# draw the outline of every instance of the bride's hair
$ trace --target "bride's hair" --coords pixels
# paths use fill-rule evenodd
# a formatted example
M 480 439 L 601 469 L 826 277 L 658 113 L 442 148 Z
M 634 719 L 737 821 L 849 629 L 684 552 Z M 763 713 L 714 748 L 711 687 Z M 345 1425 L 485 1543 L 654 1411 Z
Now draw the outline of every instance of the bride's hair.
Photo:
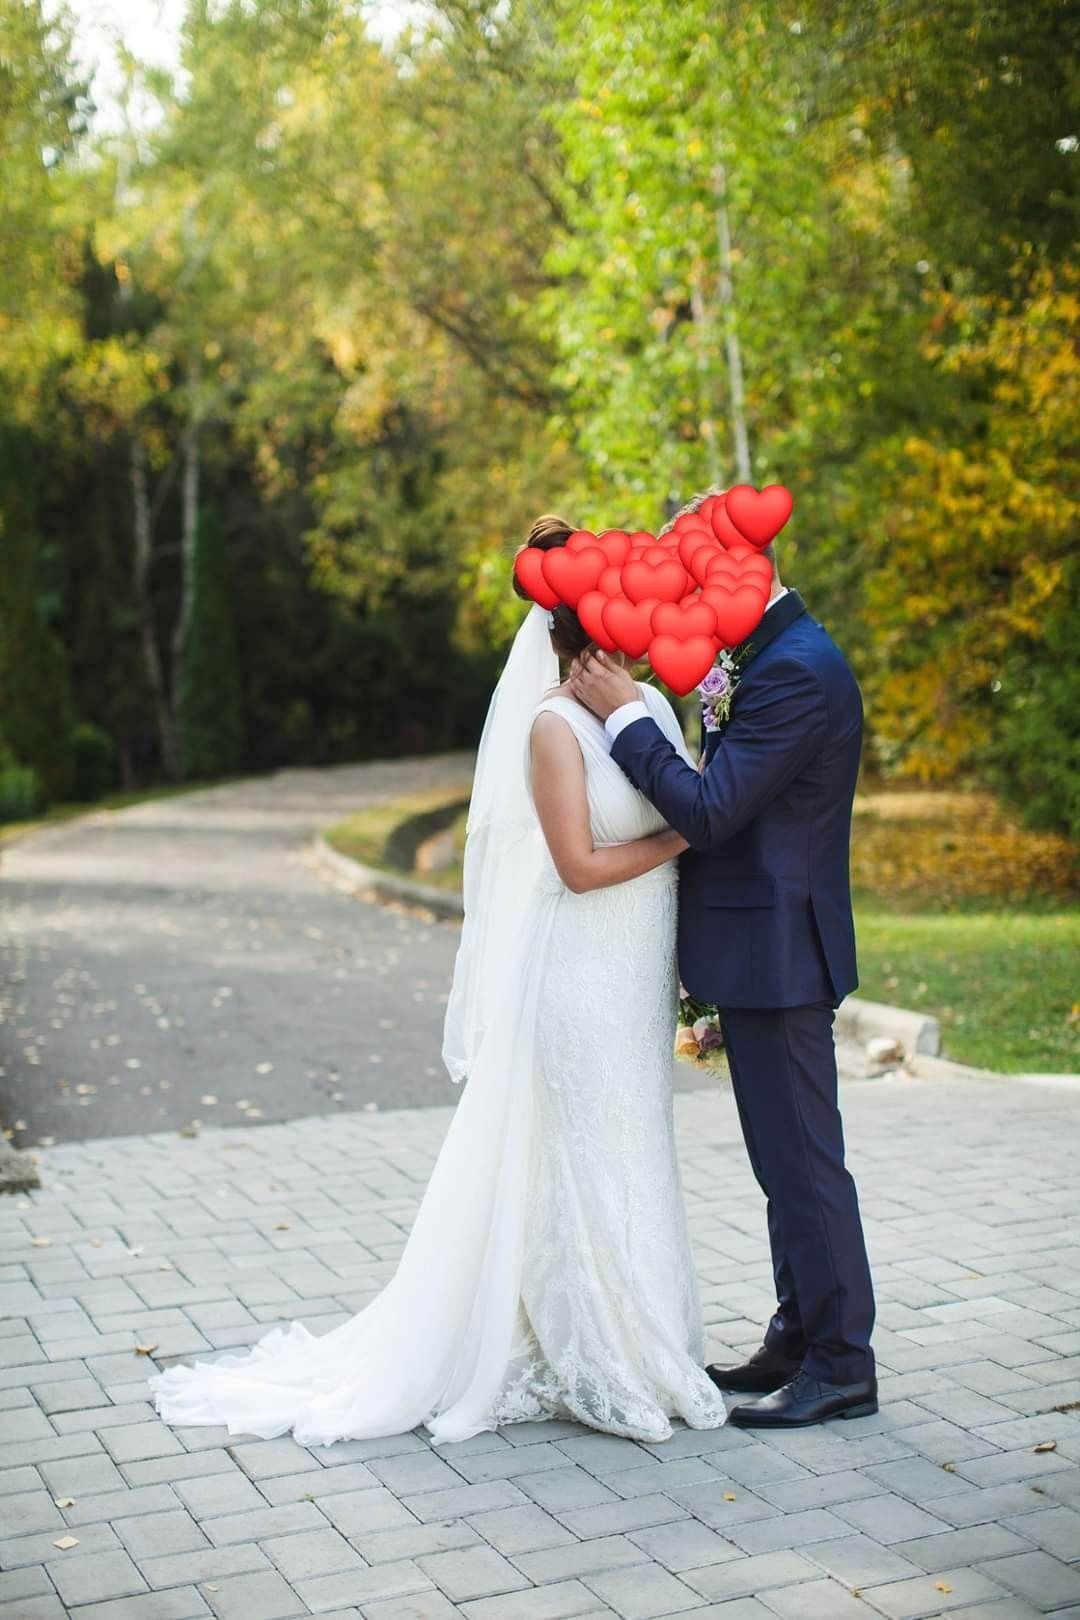
M 562 659 L 571 660 L 593 644 L 572 608 L 560 602 L 552 611 L 551 639 L 553 650 Z M 575 532 L 574 526 L 556 514 L 546 514 L 537 518 L 531 526 L 524 547 L 518 549 L 534 548 L 546 551 L 565 544 L 570 535 Z M 515 593 L 524 600 L 531 600 L 514 577 L 513 582 Z

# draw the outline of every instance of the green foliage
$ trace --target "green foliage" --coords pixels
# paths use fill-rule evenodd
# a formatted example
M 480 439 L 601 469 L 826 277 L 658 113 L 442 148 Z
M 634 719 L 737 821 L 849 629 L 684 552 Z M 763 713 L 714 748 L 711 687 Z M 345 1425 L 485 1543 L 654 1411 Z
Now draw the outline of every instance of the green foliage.
M 33 769 L 46 802 L 64 797 L 71 789 L 73 764 L 71 742 L 74 719 L 66 661 L 61 644 L 45 622 L 40 607 L 36 560 L 36 538 L 31 531 L 18 525 L 22 513 L 12 512 L 10 502 L 7 511 L 0 511 L 0 730 L 16 762 Z
M 0 761 L 0 823 L 27 820 L 35 814 L 41 802 L 41 791 L 37 773 L 33 768 Z
M 652 527 L 693 489 L 739 477 L 744 430 L 752 481 L 789 483 L 797 508 L 780 544 L 781 567 L 849 652 L 868 698 L 869 758 L 887 775 L 937 781 L 975 768 L 1019 794 L 1044 825 L 1075 826 L 1074 698 L 1061 655 L 1077 586 L 1063 565 L 1077 515 L 1076 279 L 1068 264 L 1077 224 L 1075 62 L 1062 1 L 808 0 L 796 14 L 771 0 L 570 6 L 566 0 L 438 0 L 390 46 L 374 39 L 355 0 L 188 0 L 177 81 L 124 55 L 120 115 L 110 132 L 90 131 L 64 5 L 0 0 L 0 389 L 24 437 L 4 465 L 4 536 L 20 535 L 18 595 L 0 606 L 28 646 L 24 668 L 48 667 L 42 737 L 70 733 L 50 634 L 62 640 L 81 708 L 110 734 L 125 787 L 170 774 L 177 732 L 188 771 L 252 769 L 474 742 L 493 674 L 522 609 L 507 587 L 512 549 L 539 510 L 561 510 L 576 523 Z M 182 552 L 195 507 L 216 513 L 219 568 Z M 182 602 L 193 583 L 202 599 L 182 658 L 173 655 Z M 49 793 L 64 769 L 40 766 Z
M 203 509 L 199 517 L 193 572 L 191 620 L 186 633 L 178 698 L 182 766 L 186 778 L 211 778 L 236 772 L 242 760 L 243 746 L 239 675 L 233 613 L 222 528 L 213 509 Z
M 1075 590 L 1063 587 L 1060 606 L 1046 613 L 1042 634 L 1029 649 L 1017 649 L 1010 660 L 1005 685 L 1008 695 L 991 756 L 990 777 L 1006 798 L 1017 805 L 1031 825 L 1061 830 L 1080 843 L 1080 666 L 1076 658 Z
M 116 752 L 111 737 L 98 726 L 85 722 L 76 726 L 72 735 L 72 748 L 74 759 L 74 797 L 78 802 L 91 803 L 103 798 L 114 788 L 116 781 Z

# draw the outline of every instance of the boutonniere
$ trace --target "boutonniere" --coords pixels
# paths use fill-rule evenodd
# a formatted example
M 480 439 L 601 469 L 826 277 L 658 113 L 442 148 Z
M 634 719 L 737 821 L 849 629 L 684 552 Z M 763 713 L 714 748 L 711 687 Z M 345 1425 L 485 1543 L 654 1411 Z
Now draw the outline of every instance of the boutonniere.
M 740 654 L 744 651 L 742 646 L 731 651 L 724 649 L 719 653 L 717 661 L 697 687 L 701 700 L 702 715 L 706 731 L 711 732 L 719 731 L 730 719 L 732 701 L 740 680 Z

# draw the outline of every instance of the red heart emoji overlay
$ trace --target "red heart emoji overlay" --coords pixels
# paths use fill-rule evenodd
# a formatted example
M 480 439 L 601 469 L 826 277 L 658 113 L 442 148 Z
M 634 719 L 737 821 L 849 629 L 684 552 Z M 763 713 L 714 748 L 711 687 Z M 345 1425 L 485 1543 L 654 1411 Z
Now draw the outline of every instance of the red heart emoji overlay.
M 597 535 L 582 529 L 571 534 L 564 547 L 522 549 L 514 560 L 514 575 L 527 595 L 546 609 L 564 603 L 574 609 L 588 637 L 607 652 L 621 651 L 634 661 L 646 656 L 656 674 L 675 692 L 684 696 L 708 673 L 720 648 L 737 646 L 756 630 L 767 605 L 773 578 L 772 565 L 760 552 L 791 517 L 792 498 L 785 486 L 773 485 L 759 491 L 748 485 L 737 485 L 723 494 L 709 497 L 696 512 L 682 515 L 660 539 L 645 531 L 607 530 Z

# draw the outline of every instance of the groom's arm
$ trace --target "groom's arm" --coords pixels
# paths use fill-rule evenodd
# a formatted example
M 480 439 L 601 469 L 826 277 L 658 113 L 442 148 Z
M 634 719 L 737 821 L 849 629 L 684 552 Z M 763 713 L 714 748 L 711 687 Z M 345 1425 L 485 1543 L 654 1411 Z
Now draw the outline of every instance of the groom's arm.
M 632 718 L 614 735 L 612 758 L 694 850 L 705 851 L 732 837 L 791 782 L 818 751 L 827 731 L 828 711 L 822 686 L 812 670 L 797 662 L 776 663 L 770 668 L 768 681 L 741 694 L 735 716 L 702 774 L 683 760 L 650 716 Z M 609 718 L 609 733 L 618 729 L 618 711 Z

